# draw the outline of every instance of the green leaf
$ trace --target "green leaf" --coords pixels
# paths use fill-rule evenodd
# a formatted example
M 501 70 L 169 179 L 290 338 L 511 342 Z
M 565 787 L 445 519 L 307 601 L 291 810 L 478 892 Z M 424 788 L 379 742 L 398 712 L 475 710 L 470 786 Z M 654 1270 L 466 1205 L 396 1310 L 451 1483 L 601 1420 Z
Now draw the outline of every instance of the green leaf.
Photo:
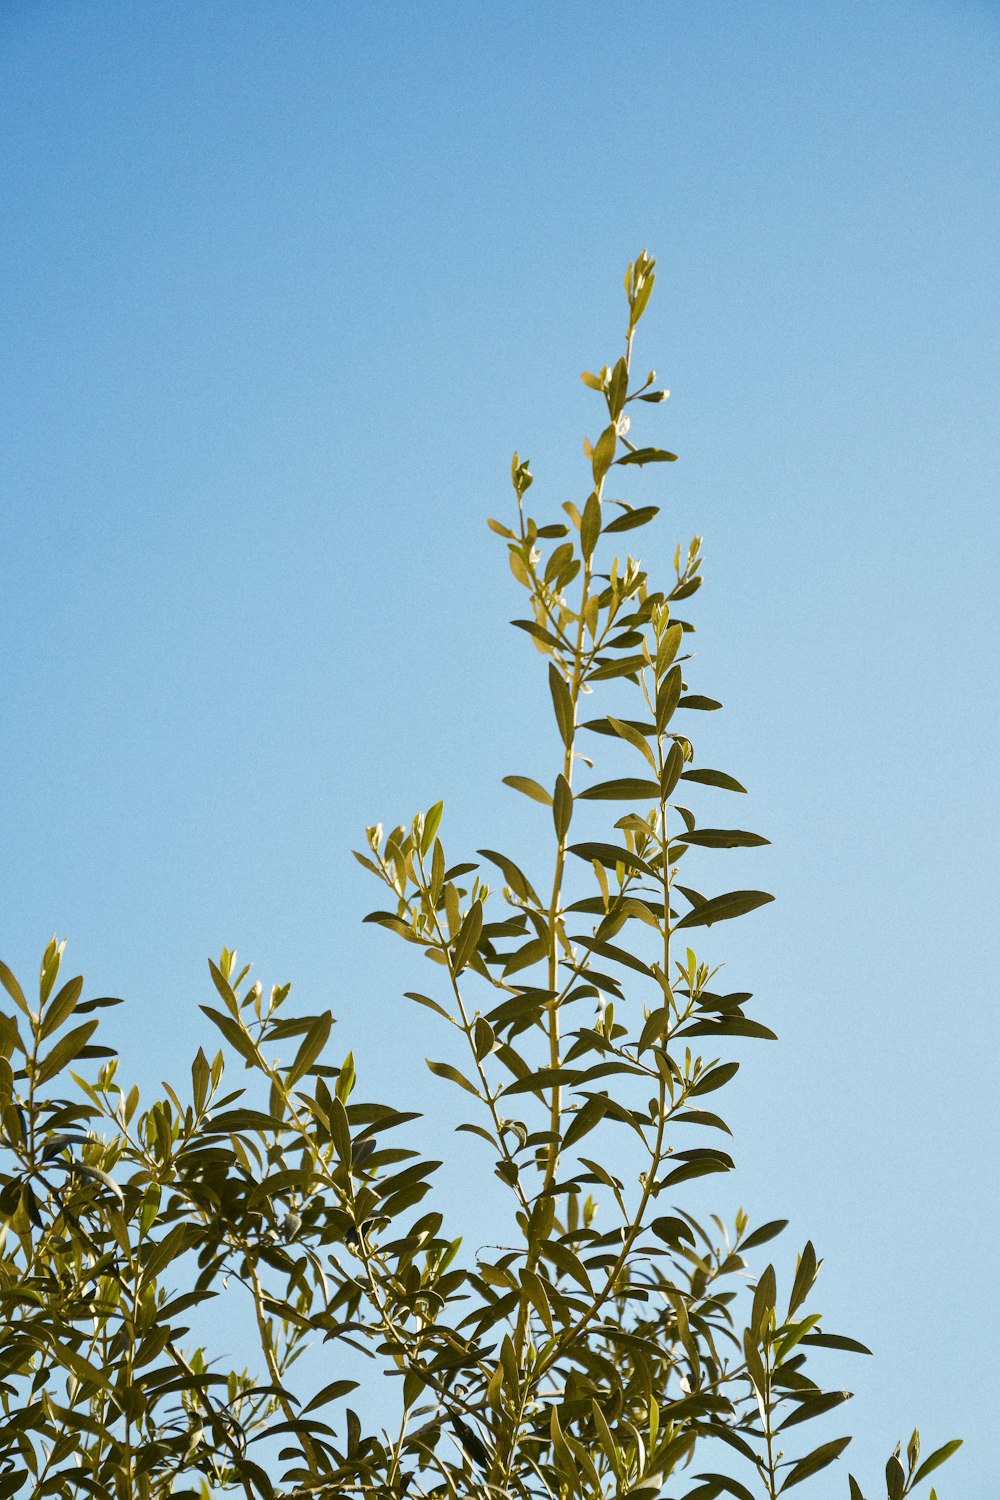
M 628 721 L 620 720 L 609 715 L 606 722 L 613 732 L 640 751 L 652 769 L 656 772 L 656 762 L 652 751 L 647 741 L 646 734 L 635 724 Z M 581 727 L 593 729 L 597 726 L 592 722 Z M 649 733 L 655 733 L 655 726 L 649 725 Z M 605 728 L 602 732 L 608 732 Z
M 558 638 L 536 622 L 517 619 L 509 622 L 514 626 L 528 633 L 535 639 L 553 649 L 560 649 L 562 644 Z
M 329 1037 L 334 1018 L 329 1010 L 314 1019 L 300 1046 L 287 1075 L 287 1084 L 289 1089 L 305 1075 L 322 1052 Z
M 347 1379 L 339 1379 L 331 1382 L 320 1390 L 307 1404 L 303 1409 L 304 1414 L 348 1394 L 358 1387 L 358 1382 Z
M 587 681 L 605 680 L 615 678 L 626 677 L 638 683 L 638 676 L 647 666 L 645 657 L 639 653 L 616 659 L 604 657 L 600 659 L 600 665 L 590 670 L 587 675 Z
M 601 503 L 596 493 L 591 493 L 585 505 L 581 522 L 581 550 L 586 561 L 590 561 L 600 536 L 602 515 Z M 599 482 L 601 476 L 598 472 L 598 449 L 595 449 L 594 460 L 595 481 Z M 601 473 L 605 472 L 608 465 L 604 462 Z
M 758 1247 L 774 1238 L 786 1228 L 789 1221 L 785 1220 L 768 1221 L 751 1233 L 740 1245 L 741 1250 L 747 1250 Z
M 746 794 L 747 789 L 733 777 L 721 771 L 705 768 L 707 769 L 690 769 L 682 772 L 682 778 L 693 782 L 716 787 Z
M 738 1500 L 756 1500 L 756 1498 L 748 1488 L 732 1478 L 720 1474 L 708 1472 L 697 1476 L 699 1480 L 712 1483 L 717 1486 L 716 1493 L 724 1492 L 733 1496 Z
M 710 1069 L 700 1075 L 697 1081 L 686 1090 L 690 1096 L 699 1096 L 713 1091 L 722 1087 L 735 1076 L 739 1069 L 740 1064 L 736 1062 L 731 1062 Z
M 704 926 L 709 926 L 718 921 L 729 920 L 754 910 L 774 900 L 772 895 L 759 891 L 748 890 L 731 892 L 709 899 L 697 906 L 675 925 L 677 929 Z
M 662 801 L 667 800 L 673 792 L 681 775 L 684 762 L 684 755 L 680 745 L 675 741 L 671 745 L 664 763 L 660 787 Z
M 607 736 L 620 735 L 625 738 L 631 738 L 624 734 L 620 726 L 625 725 L 636 732 L 641 737 L 656 735 L 655 724 L 637 720 L 619 720 L 607 715 L 606 718 L 584 721 L 579 727 Z M 638 744 L 637 740 L 630 740 L 634 743 Z
M 732 1135 L 732 1131 L 723 1119 L 713 1112 L 695 1109 L 680 1111 L 672 1115 L 672 1119 L 677 1122 L 684 1122 L 722 1130 L 725 1133 Z
M 425 815 L 423 831 L 420 844 L 421 854 L 426 856 L 432 845 L 439 829 L 443 812 L 443 801 L 439 800 L 430 807 Z
M 913 1484 L 918 1483 L 949 1459 L 963 1445 L 963 1439 L 953 1439 L 934 1452 L 922 1463 L 914 1477 Z
M 616 461 L 619 466 L 636 465 L 643 466 L 648 463 L 657 462 L 669 462 L 676 461 L 677 455 L 669 451 L 650 447 L 646 447 L 627 453 Z
M 83 989 L 84 982 L 82 976 L 78 976 L 65 984 L 46 1007 L 39 1031 L 39 1040 L 45 1039 L 61 1026 L 74 1011 Z
M 596 860 L 599 864 L 612 869 L 620 862 L 625 868 L 644 874 L 650 875 L 654 873 L 646 863 L 636 855 L 621 847 L 597 842 L 587 842 L 570 846 L 568 851 L 587 861 Z
M 615 364 L 609 384 L 608 395 L 609 410 L 613 421 L 617 421 L 624 407 L 627 394 L 628 382 L 628 362 L 622 355 Z
M 573 807 L 573 795 L 569 783 L 561 772 L 556 780 L 553 802 L 553 819 L 558 841 L 563 841 L 571 823 Z
M 492 1026 L 483 1017 L 476 1017 L 473 1029 L 473 1039 L 474 1053 L 478 1063 L 491 1053 L 496 1043 L 496 1037 Z
M 818 1472 L 830 1464 L 844 1451 L 851 1441 L 849 1436 L 833 1440 L 822 1445 L 800 1460 L 791 1467 L 779 1493 L 784 1493 L 787 1489 Z
M 652 521 L 659 512 L 659 507 L 653 506 L 628 508 L 624 513 L 605 525 L 603 529 L 605 534 L 623 532 L 641 527 Z
M 684 1026 L 675 1035 L 682 1036 L 742 1036 L 770 1040 L 777 1040 L 777 1034 L 760 1023 L 739 1015 L 725 1015 L 710 1020 L 706 1019 Z
M 86 1359 L 69 1345 L 58 1339 L 52 1332 L 48 1336 L 54 1352 L 56 1363 L 71 1371 L 76 1378 L 104 1390 L 109 1389 L 110 1381 L 103 1370 Z
M 499 852 L 488 849 L 480 849 L 477 853 L 497 866 L 502 872 L 508 885 L 520 898 L 538 902 L 538 898 L 532 886 L 518 866 L 511 859 Z
M 544 1067 L 530 1072 L 526 1077 L 516 1080 L 502 1090 L 503 1097 L 526 1092 L 540 1093 L 542 1090 L 572 1085 L 581 1078 L 580 1070 L 561 1067 Z
M 674 659 L 682 641 L 683 633 L 683 628 L 680 623 L 675 622 L 667 628 L 658 641 L 656 653 L 656 672 L 658 677 L 664 676 Z
M 57 1074 L 80 1054 L 100 1022 L 95 1018 L 76 1027 L 60 1039 L 42 1062 L 35 1076 L 35 1084 L 43 1084 Z
M 570 1119 L 570 1123 L 564 1135 L 562 1146 L 563 1150 L 568 1150 L 601 1122 L 610 1107 L 610 1101 L 606 1096 L 598 1094 L 589 1096 L 586 1101 Z
M 210 1078 L 210 1068 L 203 1050 L 200 1046 L 191 1066 L 192 1080 L 192 1096 L 196 1112 L 200 1113 L 204 1107 L 208 1097 Z
M 703 847 L 716 848 L 756 847 L 770 844 L 769 840 L 759 835 L 742 830 L 727 830 L 707 828 L 676 835 L 673 842 Z
M 199 1007 L 217 1027 L 237 1053 L 242 1056 L 250 1067 L 257 1064 L 257 1056 L 252 1041 L 243 1031 L 238 1023 L 232 1018 L 216 1011 L 210 1007 L 203 1005 Z
M 655 712 L 656 729 L 659 734 L 663 734 L 680 701 L 683 685 L 680 665 L 674 665 L 658 685 L 656 693 Z
M 580 935 L 572 937 L 571 941 L 579 943 L 590 951 L 615 962 L 630 968 L 646 977 L 653 977 L 653 972 L 647 964 L 627 950 L 595 938 Z
M 872 1351 L 862 1343 L 850 1337 L 820 1332 L 806 1334 L 801 1341 L 804 1344 L 867 1355 L 872 1355 Z
M 477 900 L 471 905 L 462 922 L 453 952 L 453 964 L 456 974 L 461 972 L 474 956 L 481 933 L 483 922 L 483 909 L 481 901 Z
M 781 1422 L 776 1431 L 782 1431 L 789 1427 L 825 1414 L 850 1398 L 851 1393 L 846 1391 L 834 1391 L 806 1396 L 797 1406 L 793 1412 Z
M 569 688 L 566 681 L 554 664 L 550 662 L 548 675 L 550 691 L 558 727 L 564 744 L 567 748 L 572 744 L 574 731 L 574 710 Z
M 684 1241 L 693 1246 L 696 1242 L 694 1234 L 689 1225 L 682 1218 L 667 1215 L 655 1218 L 649 1225 L 651 1232 L 666 1243 L 676 1245 Z
M 458 1069 L 447 1063 L 425 1059 L 427 1065 L 431 1072 L 437 1076 L 455 1083 L 478 1098 L 482 1098 L 480 1092 Z
M 819 1269 L 819 1264 L 811 1241 L 807 1241 L 799 1258 L 788 1307 L 788 1317 L 790 1318 L 805 1300 L 814 1285 Z
M 538 802 L 548 806 L 552 806 L 553 798 L 539 783 L 530 778 L 516 775 L 503 777 L 503 783 Z
M 404 992 L 404 996 L 432 1010 L 447 1020 L 451 1019 L 450 1014 L 445 1007 L 438 1002 L 427 996 L 419 992 Z
M 894 1453 L 887 1462 L 885 1472 L 888 1500 L 902 1500 L 906 1484 L 905 1472 L 898 1457 Z
M 734 1163 L 729 1155 L 714 1148 L 697 1148 L 690 1151 L 676 1152 L 668 1161 L 682 1160 L 682 1165 L 667 1173 L 660 1183 L 661 1189 L 705 1175 L 732 1170 Z
M 30 1015 L 30 1011 L 18 981 L 6 964 L 0 961 L 0 982 L 18 1007 L 26 1016 Z
M 626 777 L 608 780 L 597 784 L 576 794 L 579 800 L 622 800 L 633 801 L 660 800 L 660 785 L 653 780 Z
M 506 957 L 503 973 L 505 978 L 526 968 L 530 967 L 546 958 L 548 951 L 548 944 L 545 938 L 540 937 L 531 940 Z
M 593 1288 L 589 1274 L 583 1264 L 569 1246 L 558 1240 L 546 1240 L 541 1247 L 541 1253 L 565 1275 L 576 1281 L 588 1294 L 592 1294 Z
M 776 1300 L 776 1278 L 773 1265 L 768 1265 L 758 1280 L 754 1293 L 749 1328 L 754 1340 L 760 1345 L 765 1324 L 770 1314 L 774 1311 Z
M 353 1152 L 347 1110 L 343 1102 L 334 1095 L 330 1099 L 327 1113 L 330 1125 L 332 1139 L 339 1158 L 346 1166 L 351 1164 Z
M 613 461 L 618 439 L 617 431 L 614 424 L 610 424 L 602 432 L 591 452 L 593 477 L 595 484 L 599 486 Z M 581 537 L 584 550 L 587 555 L 585 531 L 587 516 L 585 507 L 581 532 Z M 598 532 L 594 534 L 590 550 L 592 550 Z M 591 498 L 597 499 L 593 494 L 588 500 L 588 506 Z
M 717 700 L 702 695 L 690 694 L 680 698 L 678 706 L 684 708 L 703 711 L 713 711 L 721 709 L 723 705 Z
M 280 1117 L 253 1108 L 238 1108 L 230 1110 L 226 1110 L 212 1116 L 209 1127 L 213 1132 L 226 1133 L 254 1130 L 267 1133 L 280 1129 L 282 1125 Z

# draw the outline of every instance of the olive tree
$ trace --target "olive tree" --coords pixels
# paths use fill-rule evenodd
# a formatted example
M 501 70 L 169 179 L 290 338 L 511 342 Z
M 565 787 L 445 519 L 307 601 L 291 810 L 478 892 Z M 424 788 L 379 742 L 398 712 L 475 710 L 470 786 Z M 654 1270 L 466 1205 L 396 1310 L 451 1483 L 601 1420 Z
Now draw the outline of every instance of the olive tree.
M 505 777 L 549 825 L 549 856 L 539 867 L 509 851 L 445 852 L 439 803 L 388 833 L 370 826 L 359 861 L 383 888 L 371 919 L 410 944 L 419 978 L 409 996 L 441 1039 L 429 1069 L 461 1094 L 486 1174 L 495 1173 L 499 1248 L 466 1248 L 457 1209 L 436 1208 L 432 1176 L 441 1165 L 406 1144 L 412 1112 L 365 1100 L 352 1054 L 330 1060 L 331 1014 L 297 1014 L 287 984 L 265 989 L 228 949 L 209 965 L 214 994 L 202 1008 L 219 1041 L 153 1099 L 123 1081 L 99 1025 L 116 998 L 86 997 L 82 978 L 63 978 L 63 943 L 50 942 L 35 999 L 0 965 L 8 1003 L 0 1015 L 0 1496 L 213 1497 L 550 1497 L 562 1500 L 773 1500 L 841 1459 L 848 1436 L 809 1440 L 810 1426 L 849 1397 L 813 1378 L 817 1351 L 867 1351 L 852 1338 L 827 1329 L 812 1299 L 820 1261 L 807 1240 L 786 1286 L 759 1252 L 786 1224 L 694 1215 L 688 1184 L 732 1168 L 719 1099 L 736 1072 L 733 1040 L 774 1037 L 744 993 L 719 988 L 715 929 L 773 899 L 718 879 L 728 850 L 767 842 L 710 811 L 745 790 L 730 773 L 700 763 L 693 724 L 720 705 L 696 683 L 687 613 L 702 581 L 700 539 L 675 552 L 672 578 L 653 580 L 628 549 L 658 508 L 613 497 L 609 488 L 675 456 L 633 438 L 632 416 L 666 399 L 655 378 L 632 375 L 633 340 L 654 285 L 654 261 L 643 252 L 628 269 L 624 352 L 584 380 L 601 408 L 581 504 L 540 522 L 530 513 L 530 465 L 514 454 L 512 518 L 491 521 L 527 603 L 518 621 L 546 674 L 559 753 L 547 772 Z M 887 1500 L 902 1500 L 959 1445 L 953 1441 L 922 1459 L 917 1433 L 886 1464 Z M 222 1298 L 248 1364 L 233 1366 L 198 1333 L 208 1299 Z M 709 894 L 686 872 L 706 861 Z M 301 1358 L 309 1343 L 326 1345 L 323 1363 Z

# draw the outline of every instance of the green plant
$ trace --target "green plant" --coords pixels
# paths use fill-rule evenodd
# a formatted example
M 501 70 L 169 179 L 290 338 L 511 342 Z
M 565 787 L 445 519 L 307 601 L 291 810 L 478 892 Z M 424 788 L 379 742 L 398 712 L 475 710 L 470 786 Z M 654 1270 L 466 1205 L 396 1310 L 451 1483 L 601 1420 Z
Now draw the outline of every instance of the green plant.
M 688 716 L 720 706 L 688 688 L 690 623 L 680 615 L 701 584 L 700 539 L 676 554 L 670 587 L 655 587 L 636 560 L 613 550 L 657 513 L 608 496 L 610 475 L 672 461 L 674 454 L 630 440 L 630 413 L 665 399 L 653 375 L 632 386 L 632 340 L 654 284 L 654 262 L 643 252 L 627 272 L 628 325 L 623 356 L 584 380 L 606 407 L 584 506 L 541 526 L 527 512 L 530 468 L 514 454 L 515 525 L 490 521 L 530 602 L 524 629 L 545 661 L 560 750 L 554 776 L 505 778 L 552 819 L 551 860 L 543 875 L 494 850 L 451 863 L 438 836 L 442 804 L 387 834 L 370 827 L 360 861 L 386 888 L 390 905 L 372 916 L 432 961 L 433 993 L 411 992 L 463 1055 L 428 1066 L 467 1096 L 474 1117 L 460 1127 L 484 1142 L 511 1209 L 501 1224 L 510 1248 L 473 1254 L 425 1201 L 438 1165 L 397 1142 L 412 1114 L 357 1099 L 354 1061 L 324 1062 L 333 1016 L 291 1014 L 288 985 L 265 991 L 227 949 L 210 968 L 218 999 L 203 1009 L 224 1044 L 211 1060 L 199 1048 L 187 1085 L 146 1103 L 118 1082 L 116 1057 L 94 1038 L 107 997 L 84 1000 L 81 978 L 59 984 L 63 945 L 48 944 L 34 1009 L 5 965 L 0 976 L 13 1007 L 0 1016 L 0 1308 L 0 1500 L 7 1496 L 433 1496 L 771 1500 L 835 1462 L 850 1440 L 800 1441 L 800 1425 L 835 1409 L 849 1393 L 822 1390 L 807 1371 L 813 1348 L 867 1351 L 807 1310 L 820 1263 L 808 1241 L 783 1295 L 769 1264 L 748 1285 L 748 1258 L 785 1225 L 697 1220 L 682 1203 L 685 1183 L 732 1167 L 715 1098 L 738 1069 L 725 1055 L 729 1039 L 774 1035 L 748 1012 L 749 994 L 714 989 L 718 969 L 691 945 L 697 936 L 772 899 L 756 889 L 705 895 L 682 880 L 689 851 L 765 844 L 747 830 L 701 825 L 680 796 L 744 792 L 730 774 L 697 764 Z M 381 1429 L 342 1404 L 358 1384 L 333 1356 L 349 1349 L 395 1377 L 395 1424 Z M 203 1302 L 224 1295 L 257 1368 L 230 1368 L 190 1334 Z M 901 1500 L 959 1445 L 951 1442 L 921 1463 L 917 1433 L 886 1467 L 887 1500 Z M 627 769 L 579 787 L 594 745 Z M 325 1383 L 301 1357 L 310 1339 L 330 1346 Z M 609 805 L 616 814 L 599 839 L 574 830 Z M 698 1456 L 726 1451 L 736 1475 L 700 1468 Z M 602 693 L 608 707 L 583 719 L 585 701 Z

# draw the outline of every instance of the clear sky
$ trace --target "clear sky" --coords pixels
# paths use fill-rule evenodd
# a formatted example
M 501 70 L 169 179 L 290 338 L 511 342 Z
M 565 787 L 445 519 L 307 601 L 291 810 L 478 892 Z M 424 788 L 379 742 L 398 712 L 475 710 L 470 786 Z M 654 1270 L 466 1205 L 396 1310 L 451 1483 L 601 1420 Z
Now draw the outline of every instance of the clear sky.
M 636 353 L 674 392 L 648 425 L 682 460 L 640 488 L 665 509 L 642 554 L 655 576 L 693 531 L 706 535 L 706 586 L 697 600 L 699 690 L 725 700 L 700 741 L 752 790 L 745 818 L 774 848 L 730 855 L 741 882 L 775 891 L 777 903 L 711 940 L 782 1040 L 750 1049 L 732 1099 L 739 1175 L 713 1179 L 715 1205 L 792 1219 L 790 1250 L 810 1234 L 826 1261 L 817 1302 L 832 1328 L 865 1339 L 878 1359 L 845 1361 L 852 1469 L 867 1480 L 916 1421 L 927 1442 L 968 1439 L 941 1479 L 942 1500 L 995 1497 L 997 1298 L 997 700 L 998 71 L 1000 12 L 994 0 L 803 0 L 346 5 L 270 0 L 247 6 L 6 0 L 0 8 L 3 365 L 0 632 L 0 954 L 28 974 L 55 929 L 94 992 L 119 993 L 123 1069 L 149 1080 L 181 1074 L 205 1033 L 206 955 L 236 945 L 267 981 L 291 979 L 304 1006 L 335 1009 L 338 1048 L 355 1047 L 364 1092 L 451 1117 L 446 1087 L 424 1073 L 430 1018 L 399 997 L 421 979 L 406 949 L 359 919 L 380 897 L 348 855 L 366 822 L 403 820 L 443 795 L 448 850 L 541 848 L 543 826 L 499 778 L 553 764 L 543 661 L 506 622 L 521 603 L 484 516 L 510 513 L 509 452 L 531 455 L 540 507 L 587 494 L 580 440 L 597 419 L 578 373 L 618 354 L 626 261 L 647 245 L 660 274 Z M 841 1464 L 812 1485 L 817 1500 L 847 1493 Z M 449 1189 L 460 1212 L 461 1170 L 482 1160 L 460 1143 Z

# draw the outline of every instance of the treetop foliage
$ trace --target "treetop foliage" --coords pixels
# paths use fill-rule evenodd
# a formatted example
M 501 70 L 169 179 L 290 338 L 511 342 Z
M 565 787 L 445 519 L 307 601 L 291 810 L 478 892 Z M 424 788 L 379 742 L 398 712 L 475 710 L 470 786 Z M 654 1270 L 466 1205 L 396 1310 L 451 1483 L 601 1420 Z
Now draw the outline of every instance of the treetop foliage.
M 820 1384 L 812 1367 L 821 1351 L 868 1352 L 853 1338 L 827 1329 L 812 1297 L 821 1261 L 807 1240 L 787 1286 L 759 1253 L 786 1225 L 692 1214 L 686 1185 L 733 1168 L 719 1097 L 737 1072 L 733 1040 L 774 1038 L 743 991 L 722 991 L 713 930 L 773 899 L 726 879 L 727 851 L 768 842 L 713 810 L 746 790 L 731 773 L 698 762 L 694 724 L 720 705 L 696 684 L 688 609 L 702 582 L 701 539 L 677 549 L 667 581 L 653 581 L 627 549 L 658 510 L 611 494 L 639 468 L 661 475 L 676 455 L 632 438 L 632 417 L 667 399 L 654 374 L 632 376 L 633 339 L 654 285 L 654 261 L 643 251 L 625 275 L 628 316 L 623 354 L 583 379 L 601 404 L 583 501 L 540 523 L 529 512 L 530 464 L 513 455 L 514 516 L 491 522 L 527 603 L 516 624 L 543 659 L 559 746 L 555 766 L 504 778 L 551 822 L 550 856 L 542 869 L 499 850 L 446 854 L 440 802 L 388 833 L 373 825 L 357 858 L 384 888 L 383 906 L 369 916 L 431 963 L 408 997 L 426 1010 L 435 1054 L 427 1066 L 469 1104 L 466 1122 L 508 1205 L 495 1244 L 472 1250 L 434 1204 L 435 1162 L 406 1144 L 412 1112 L 363 1099 L 353 1054 L 330 1054 L 332 1014 L 297 1015 L 285 984 L 266 990 L 228 948 L 209 966 L 214 995 L 202 1008 L 219 1044 L 152 1100 L 122 1081 L 100 1023 L 117 998 L 85 996 L 82 978 L 63 978 L 64 943 L 49 943 L 32 1000 L 4 964 L 0 1042 L 0 1496 L 207 1497 L 229 1493 L 272 1500 L 344 1496 L 567 1500 L 773 1500 L 840 1460 L 850 1437 L 810 1437 L 810 1423 L 838 1410 L 850 1393 Z M 903 1500 L 959 1446 L 956 1440 L 922 1458 L 917 1432 L 885 1467 L 887 1500 Z M 212 1348 L 198 1330 L 205 1307 L 216 1297 L 249 1359 L 245 1368 Z M 366 1391 L 377 1375 L 390 1421 L 368 1416 Z M 865 1500 L 857 1479 L 845 1476 L 851 1500 Z

